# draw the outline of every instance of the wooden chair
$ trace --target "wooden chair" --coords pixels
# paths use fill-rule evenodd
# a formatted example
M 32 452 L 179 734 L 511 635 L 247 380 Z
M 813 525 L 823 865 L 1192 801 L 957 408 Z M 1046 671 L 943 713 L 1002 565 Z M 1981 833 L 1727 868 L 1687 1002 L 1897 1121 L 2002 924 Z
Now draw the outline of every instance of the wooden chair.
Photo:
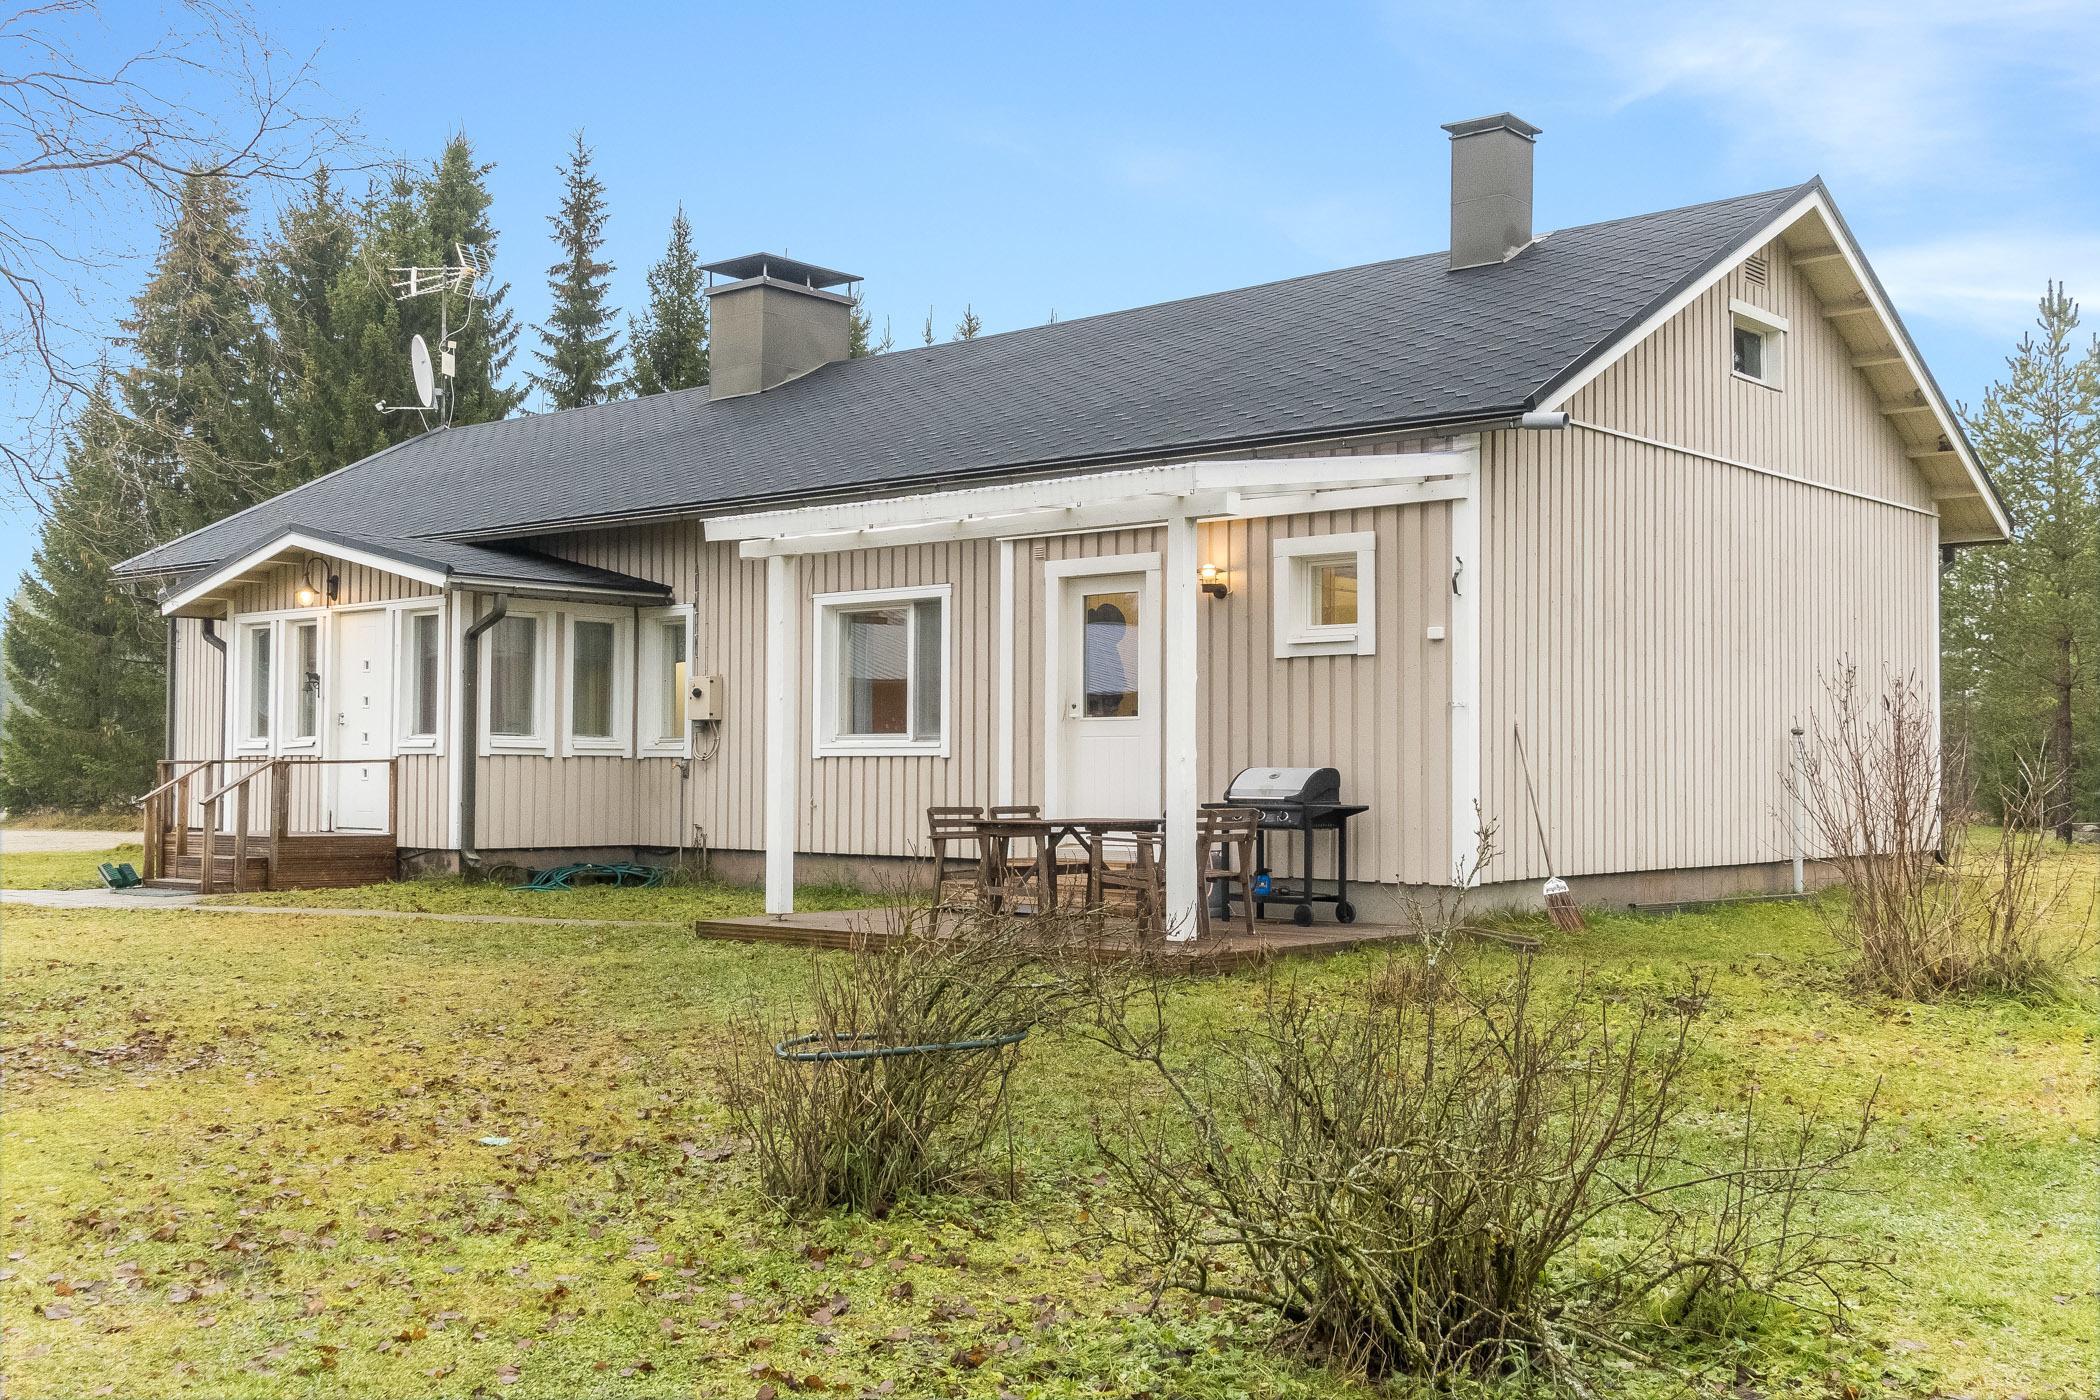
M 1201 808 L 1198 812 L 1198 839 L 1196 855 L 1199 875 L 1198 934 L 1206 936 L 1212 932 L 1211 894 L 1214 887 L 1222 886 L 1228 899 L 1237 897 L 1239 903 L 1237 920 L 1242 932 L 1251 938 L 1255 934 L 1252 884 L 1259 813 L 1251 808 Z M 1214 864 L 1214 857 L 1222 852 L 1225 858 L 1223 865 Z
M 1113 864 L 1096 860 L 1092 880 L 1099 893 L 1097 913 L 1105 913 L 1111 895 L 1129 894 L 1139 937 L 1159 937 L 1165 935 L 1164 918 L 1165 903 L 1163 839 L 1159 832 L 1139 832 L 1117 836 L 1117 844 L 1133 848 L 1129 861 Z
M 987 847 L 980 828 L 985 809 L 975 806 L 934 806 L 927 809 L 929 852 L 932 865 L 932 902 L 935 909 L 971 908 L 979 902 Z M 961 897 L 950 896 L 948 887 L 951 882 L 965 882 Z M 957 848 L 956 854 L 950 855 L 950 847 Z

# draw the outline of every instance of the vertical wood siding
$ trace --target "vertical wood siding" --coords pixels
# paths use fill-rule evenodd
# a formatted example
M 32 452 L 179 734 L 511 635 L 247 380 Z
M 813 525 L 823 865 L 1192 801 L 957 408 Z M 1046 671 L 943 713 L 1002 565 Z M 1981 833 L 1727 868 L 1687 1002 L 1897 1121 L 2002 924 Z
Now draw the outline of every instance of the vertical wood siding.
M 1536 878 L 1546 872 L 1513 750 L 1512 727 L 1521 723 L 1555 860 L 1562 874 L 1674 869 L 1786 860 L 1792 841 L 1782 786 L 1790 730 L 1819 704 L 1822 676 L 1849 659 L 1871 686 L 1900 673 L 1930 681 L 1936 648 L 1937 520 L 1926 515 L 1575 427 L 1563 432 L 1497 432 L 1483 438 L 1483 808 L 1500 822 L 1506 854 L 1490 879 Z M 1728 277 L 1574 398 L 1573 418 L 1927 509 L 1930 493 L 1777 243 L 1769 288 Z M 1730 374 L 1728 296 L 1757 303 L 1789 319 L 1781 390 L 1748 383 Z

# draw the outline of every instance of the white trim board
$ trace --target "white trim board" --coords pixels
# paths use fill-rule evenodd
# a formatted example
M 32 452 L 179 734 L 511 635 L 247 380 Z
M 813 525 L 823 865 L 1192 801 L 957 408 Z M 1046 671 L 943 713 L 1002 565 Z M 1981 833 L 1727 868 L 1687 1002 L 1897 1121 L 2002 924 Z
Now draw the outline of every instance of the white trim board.
M 303 534 L 294 533 L 282 536 L 227 564 L 167 599 L 160 608 L 163 616 L 173 616 L 182 609 L 204 599 L 251 570 L 275 561 L 283 553 L 302 552 L 346 563 L 355 563 L 442 589 L 448 580 L 443 572 Z

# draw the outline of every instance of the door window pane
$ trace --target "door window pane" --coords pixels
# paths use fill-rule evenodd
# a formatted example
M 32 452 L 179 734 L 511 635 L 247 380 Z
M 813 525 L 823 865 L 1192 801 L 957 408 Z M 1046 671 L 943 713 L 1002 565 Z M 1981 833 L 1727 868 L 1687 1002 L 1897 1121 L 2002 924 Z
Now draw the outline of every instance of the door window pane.
M 268 739 L 270 731 L 272 656 L 272 639 L 270 627 L 262 626 L 249 629 L 249 671 L 247 737 L 251 739 Z
M 538 624 L 535 618 L 509 615 L 490 630 L 490 681 L 489 726 L 491 735 L 511 737 L 531 737 L 535 731 Z
M 576 621 L 572 635 L 572 719 L 574 735 L 584 738 L 611 739 L 614 735 L 614 624 L 606 621 Z
M 294 682 L 297 688 L 294 738 L 313 738 L 318 732 L 319 706 L 322 680 L 319 669 L 318 648 L 318 623 L 299 623 L 293 628 L 294 646 Z
M 1139 594 L 1133 590 L 1083 595 L 1082 679 L 1084 694 L 1084 713 L 1090 717 L 1129 717 L 1139 714 L 1138 680 L 1139 662 Z
M 1314 562 L 1309 567 L 1311 622 L 1316 626 L 1354 626 L 1358 619 L 1357 596 L 1358 571 L 1355 559 Z
M 438 727 L 439 686 L 439 642 L 440 616 L 435 613 L 417 613 L 410 617 L 411 638 L 412 732 L 417 736 L 435 735 Z
M 903 736 L 909 734 L 910 700 L 909 673 L 913 608 L 905 603 L 896 606 L 846 611 L 839 614 L 842 684 L 840 733 L 859 736 Z
M 661 699 L 661 710 L 657 738 L 666 741 L 677 741 L 683 738 L 687 683 L 687 639 L 684 621 L 662 623 L 658 633 L 660 669 L 665 689 Z

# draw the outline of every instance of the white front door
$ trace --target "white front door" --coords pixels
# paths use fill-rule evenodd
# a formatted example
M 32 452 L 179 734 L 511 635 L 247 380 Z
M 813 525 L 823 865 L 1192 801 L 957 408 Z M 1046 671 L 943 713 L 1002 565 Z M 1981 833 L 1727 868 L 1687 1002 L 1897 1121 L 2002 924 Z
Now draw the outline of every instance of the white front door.
M 1049 590 L 1048 606 L 1056 611 L 1046 635 L 1055 639 L 1050 665 L 1048 815 L 1091 817 L 1157 817 L 1161 812 L 1159 680 L 1160 632 L 1155 573 L 1141 572 L 1066 575 Z
M 390 804 L 388 758 L 392 748 L 390 614 L 382 610 L 338 613 L 334 619 L 336 654 L 333 756 L 338 759 L 367 761 L 334 764 L 335 826 L 340 830 L 387 830 Z

